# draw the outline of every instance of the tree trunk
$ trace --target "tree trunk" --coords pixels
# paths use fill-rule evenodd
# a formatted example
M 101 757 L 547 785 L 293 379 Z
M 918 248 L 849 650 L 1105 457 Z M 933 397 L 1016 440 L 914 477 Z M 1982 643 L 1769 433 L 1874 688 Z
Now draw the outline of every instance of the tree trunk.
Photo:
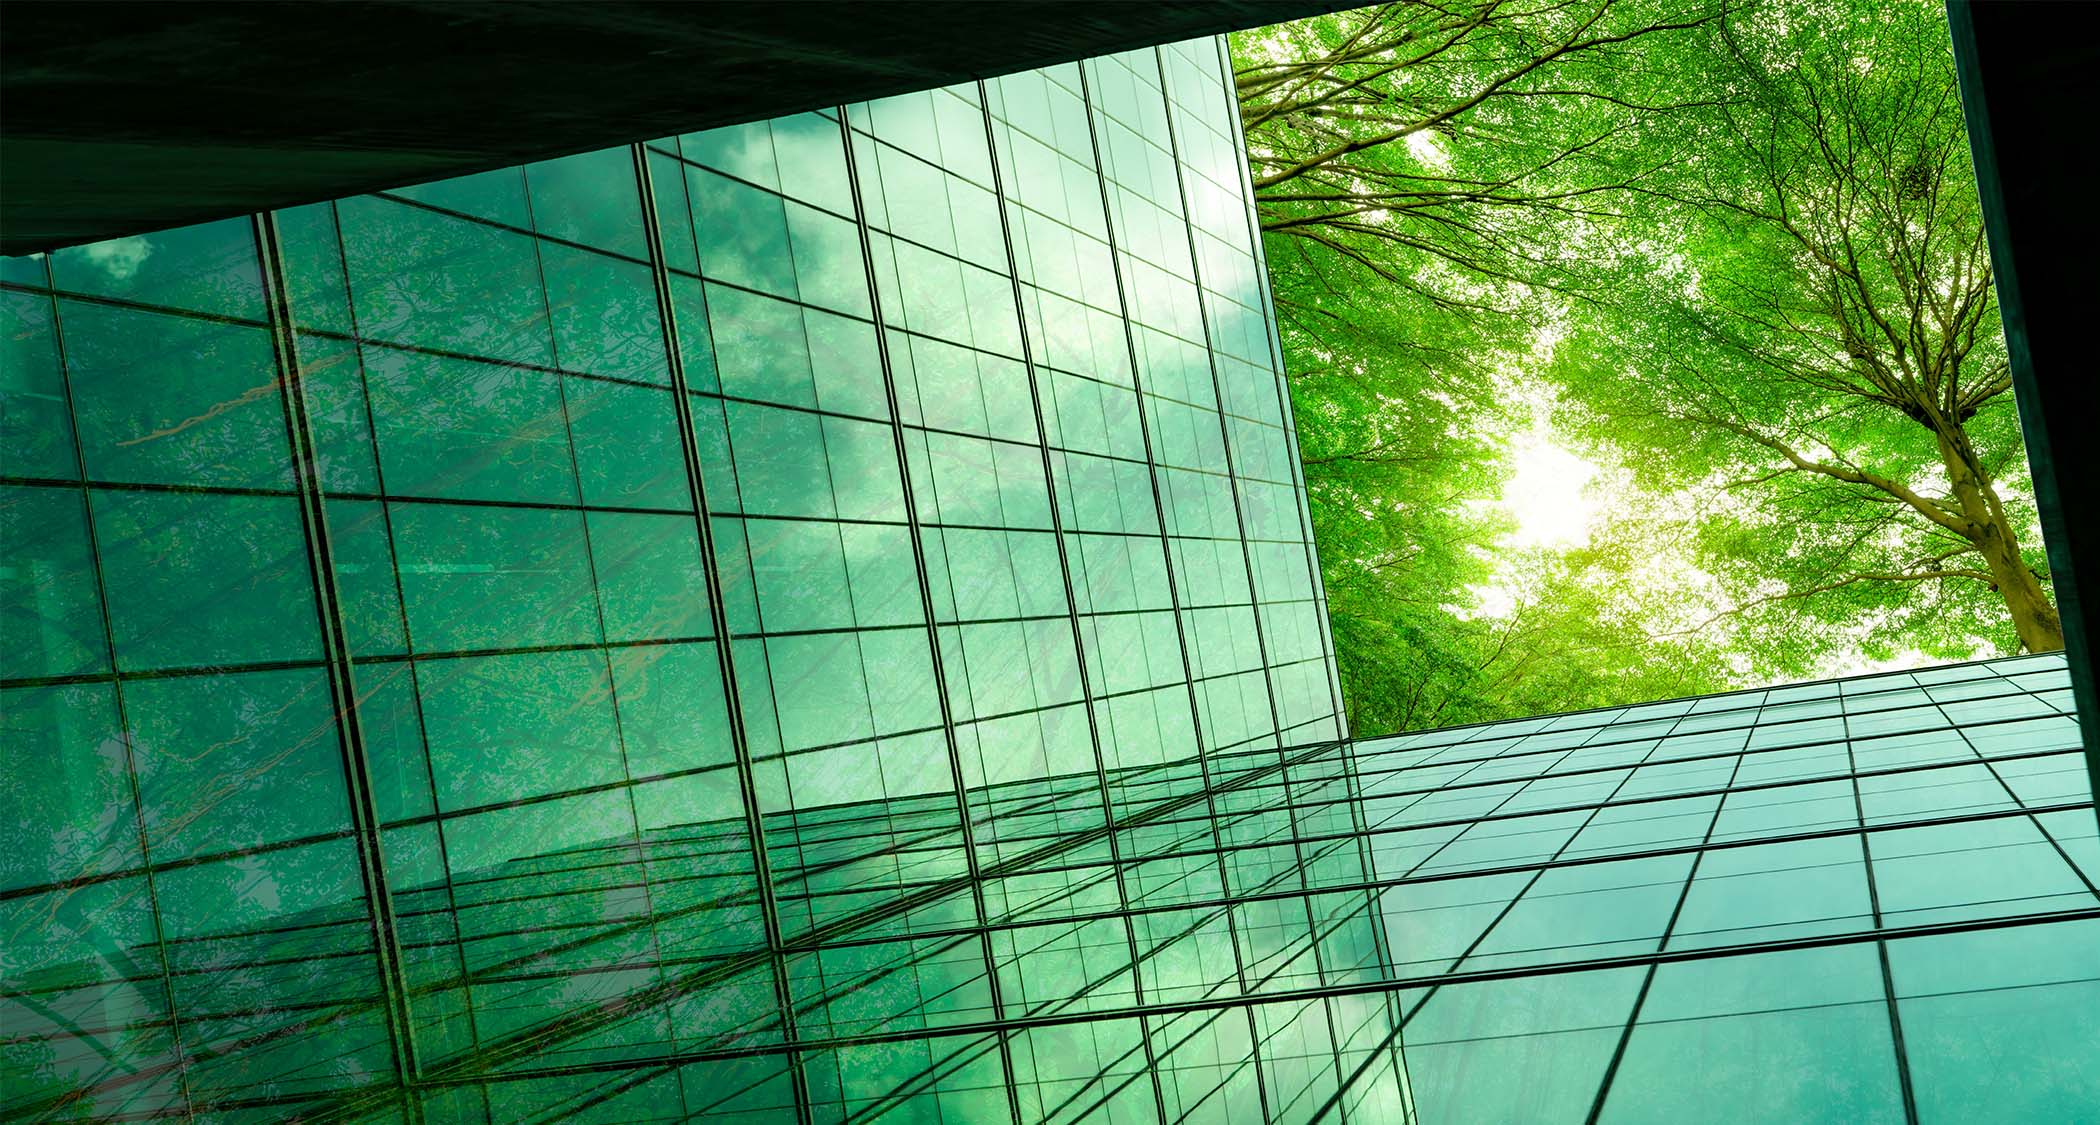
M 1974 459 L 1964 433 L 1935 428 L 1942 456 L 1947 467 L 1957 502 L 1972 531 L 1970 537 L 1993 579 L 1994 588 L 2004 602 L 2023 648 L 2031 652 L 2057 651 L 2065 647 L 2059 614 L 2038 578 L 2023 560 L 2016 535 L 1991 482 Z
M 1998 550 L 1986 546 L 1983 551 L 1989 570 L 1997 580 L 1997 589 L 2008 609 L 2023 647 L 2032 652 L 2055 651 L 2065 647 L 2059 615 L 2038 580 L 2021 559 L 2017 548 L 2007 540 L 1998 540 Z

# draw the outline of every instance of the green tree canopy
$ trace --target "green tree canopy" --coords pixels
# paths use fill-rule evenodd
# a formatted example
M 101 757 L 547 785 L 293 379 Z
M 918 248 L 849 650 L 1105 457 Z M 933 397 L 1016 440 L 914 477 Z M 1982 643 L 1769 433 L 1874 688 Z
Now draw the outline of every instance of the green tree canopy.
M 1723 25 L 1697 79 L 1730 95 L 1714 106 L 1661 119 L 1655 136 L 1699 157 L 1642 186 L 1651 206 L 1611 232 L 1617 247 L 1598 268 L 1618 296 L 1605 309 L 1580 316 L 1582 339 L 1556 368 L 1586 410 L 1592 439 L 1642 450 L 1643 482 L 1651 489 L 1720 482 L 1729 502 L 1716 502 L 1705 520 L 1705 559 L 1730 577 L 1738 598 L 1728 612 L 1757 614 L 1768 635 L 1872 618 L 1878 634 L 1939 655 L 1967 654 L 1974 636 L 2036 651 L 2062 647 L 2061 627 L 2047 593 L 1977 197 L 1942 16 L 1931 6 L 1904 4 L 1830 13 L 1767 4 Z
M 1744 686 L 1912 652 L 1942 658 L 2061 646 L 2030 497 L 1944 18 L 1937 4 L 1768 0 L 1725 7 L 1685 0 L 1390 5 L 1263 30 L 1235 42 L 1242 108 L 1352 721 L 1365 733 Z M 1547 416 L 1558 440 L 1608 470 L 1585 540 L 1546 548 L 1513 540 L 1502 494 L 1514 435 Z

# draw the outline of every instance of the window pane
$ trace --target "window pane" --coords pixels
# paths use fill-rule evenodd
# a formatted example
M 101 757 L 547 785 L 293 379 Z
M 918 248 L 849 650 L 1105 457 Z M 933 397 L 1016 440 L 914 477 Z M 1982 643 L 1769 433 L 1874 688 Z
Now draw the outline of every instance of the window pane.
M 261 321 L 263 315 L 262 289 L 251 220 L 243 217 L 66 248 L 49 255 L 55 289 Z
M 126 685 L 124 697 L 131 729 L 149 854 L 159 862 L 275 843 L 349 828 L 340 752 L 327 677 L 318 669 L 149 680 Z
M 591 590 L 581 513 L 571 511 L 394 503 L 390 508 L 411 639 L 419 652 L 448 652 L 474 649 L 596 642 L 601 639 Z
M 91 498 L 120 669 L 135 670 L 317 658 L 320 654 L 312 589 L 296 502 L 289 497 L 113 492 L 97 492 Z
M 89 551 L 86 510 L 78 488 L 0 487 L 0 542 L 7 544 L 7 565 L 0 572 L 0 616 L 8 642 L 0 648 L 0 675 L 8 678 L 72 674 L 103 670 L 108 666 L 100 599 Z
M 51 298 L 47 295 L 9 291 L 0 293 L 0 457 L 13 475 L 67 478 L 78 476 L 71 417 L 66 408 L 64 377 L 59 361 Z
M 94 480 L 287 488 L 290 484 L 285 421 L 269 336 L 259 329 L 76 302 L 63 302 L 61 309 L 77 426 L 88 471 Z

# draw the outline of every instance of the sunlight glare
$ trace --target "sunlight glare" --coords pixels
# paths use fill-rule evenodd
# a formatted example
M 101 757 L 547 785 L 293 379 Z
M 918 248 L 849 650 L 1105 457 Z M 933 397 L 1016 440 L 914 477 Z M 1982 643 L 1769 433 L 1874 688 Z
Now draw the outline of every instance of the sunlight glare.
M 1585 489 L 1597 472 L 1597 466 L 1553 443 L 1546 427 L 1540 424 L 1517 438 L 1512 447 L 1513 474 L 1504 491 L 1503 504 L 1518 524 L 1516 532 L 1506 541 L 1515 547 L 1577 548 L 1588 544 L 1590 523 L 1597 501 Z
M 1449 170 L 1451 163 L 1450 157 L 1433 133 L 1425 131 L 1411 134 L 1405 140 L 1411 154 L 1418 160 L 1435 171 L 1442 172 Z

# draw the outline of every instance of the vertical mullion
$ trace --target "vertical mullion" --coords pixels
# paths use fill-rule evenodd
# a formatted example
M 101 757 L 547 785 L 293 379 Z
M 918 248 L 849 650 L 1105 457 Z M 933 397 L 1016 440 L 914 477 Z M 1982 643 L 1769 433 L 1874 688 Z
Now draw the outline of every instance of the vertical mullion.
M 1862 861 L 1870 905 L 1872 926 L 1878 933 L 1884 926 L 1872 858 L 1871 837 L 1858 784 L 1858 770 L 1854 740 L 1850 728 L 1852 713 L 1852 698 L 1841 689 L 1837 697 L 1844 726 L 1848 767 L 1847 783 L 1852 792 L 1862 852 Z M 1900 1013 L 1893 986 L 1893 977 L 1886 940 L 1877 937 L 1873 944 L 1878 958 L 1905 1119 L 1908 1125 L 1917 1125 L 1918 1115 L 1902 1029 Z
M 995 1014 L 1004 1016 L 1005 1007 L 990 936 L 989 921 L 955 719 L 948 689 L 939 629 L 923 545 L 924 526 L 919 517 L 909 455 L 889 347 L 871 235 L 861 193 L 852 126 L 846 106 L 838 106 L 837 113 L 864 272 L 884 390 L 920 601 L 930 650 L 930 665 L 944 735 L 958 815 L 958 826 L 977 920 L 980 953 Z M 1021 1117 L 1009 1035 L 1002 1030 L 996 1037 L 1011 1119 L 1018 1124 Z
M 787 1067 L 796 1104 L 797 1120 L 807 1125 L 810 1119 L 810 1100 L 805 1076 L 792 1046 L 797 1038 L 776 896 L 766 844 L 763 808 L 757 796 L 750 743 L 742 706 L 715 542 L 684 364 L 646 143 L 630 146 L 643 210 L 643 221 L 684 466 L 701 546 L 704 578 L 735 762 L 735 769 L 746 822 L 755 885 L 761 910 L 768 965 L 785 1048 L 781 1053 Z
M 1081 64 L 1081 81 L 1088 94 L 1083 99 L 1102 203 L 1106 241 L 1129 359 L 1134 413 L 1145 456 L 1147 478 L 1151 488 L 1169 600 L 1187 691 L 1190 727 L 1209 825 L 1211 848 L 1219 880 L 1220 914 L 1225 919 L 1239 992 L 1244 998 L 1249 992 L 1246 965 L 1238 935 L 1239 921 L 1230 905 L 1232 885 L 1220 833 L 1216 783 L 1211 774 L 1195 672 L 1188 643 L 1186 618 L 1176 576 L 1176 558 L 1160 486 L 1160 465 L 1154 445 L 1145 400 L 1145 380 L 1138 350 L 1116 234 L 1115 212 L 1085 69 Z M 1251 1064 L 1264 1120 L 1270 1118 L 1266 1082 L 1258 1062 L 1260 1036 L 1252 1002 L 1241 1006 L 1248 1030 Z M 1171 114 L 1163 81 L 1160 90 L 1162 111 Z
M 976 84 L 983 113 L 995 208 L 998 212 L 1017 317 L 1022 357 L 1027 376 L 1048 500 L 1052 535 L 1055 543 L 1094 760 L 1097 785 L 1127 949 L 1134 1003 L 1143 1006 L 1144 996 L 1138 950 L 1113 803 L 1107 777 L 1096 706 L 1061 517 L 1040 385 L 1027 329 L 1027 314 L 1008 209 L 1009 201 L 1000 170 L 999 150 L 987 83 L 980 79 Z M 1163 1122 L 1166 1116 L 1157 1058 L 1142 1016 L 1137 1024 L 1155 1107 Z M 1091 127 L 1092 119 L 1083 63 L 1073 64 L 1079 76 L 1081 104 Z M 1097 182 L 1103 174 L 1096 155 L 1093 171 Z
M 480 1018 L 470 999 L 465 944 L 458 922 L 458 900 L 446 836 L 446 821 L 436 805 L 437 785 L 435 767 L 428 752 L 428 728 L 422 696 L 420 663 L 414 653 L 406 609 L 408 602 L 394 555 L 395 536 L 385 468 L 378 455 L 378 428 L 365 361 L 365 343 L 352 289 L 339 207 L 333 201 L 326 205 L 338 260 L 342 262 L 342 293 L 350 329 L 345 339 L 357 361 L 358 390 L 364 401 L 364 417 L 373 467 L 376 498 L 392 564 L 391 578 L 405 649 L 398 674 L 408 676 L 408 692 L 415 710 L 417 737 L 422 740 L 423 779 L 429 784 L 433 803 L 430 823 L 444 877 L 444 899 L 449 918 L 453 962 L 457 967 L 464 1014 L 471 1042 L 480 1042 Z M 486 1092 L 476 1091 L 486 1117 Z M 404 962 L 402 977 L 405 986 L 410 978 Z M 292 339 L 298 340 L 298 325 L 294 319 Z M 411 1005 L 409 1028 L 413 1038 L 413 1009 Z
M 1298 447 L 1294 404 L 1289 392 L 1280 335 L 1249 165 L 1244 158 L 1237 164 L 1246 204 L 1250 251 L 1253 256 L 1276 380 L 1277 395 L 1300 504 L 1299 519 L 1311 585 L 1310 590 L 1328 665 L 1325 675 L 1339 738 L 1348 738 L 1349 731 L 1334 665 L 1336 657 L 1326 605 L 1324 582 L 1309 521 L 1309 500 Z M 1219 35 L 1217 45 L 1237 151 L 1244 157 L 1249 148 L 1231 82 L 1233 74 L 1226 35 Z
M 1210 371 L 1224 457 L 1233 500 L 1235 521 L 1248 583 L 1249 608 L 1270 716 L 1271 736 L 1279 761 L 1285 761 L 1284 722 L 1277 703 L 1272 664 L 1268 652 L 1262 618 L 1261 590 L 1253 564 L 1227 406 L 1220 377 L 1202 275 L 1195 224 L 1189 201 L 1187 174 L 1174 121 L 1177 106 L 1167 68 L 1167 45 L 1153 48 L 1159 71 L 1166 116 L 1167 131 L 1190 255 L 1191 279 L 1204 338 L 1202 344 Z M 1292 788 L 1292 771 L 1286 764 L 1281 775 L 1283 797 L 1298 873 L 1298 886 L 1306 895 L 1299 900 L 1311 936 L 1316 928 L 1312 918 L 1310 887 Z M 1333 1049 L 1341 1048 L 1331 1003 L 1320 1000 Z M 1310 939 L 1317 979 L 1326 980 L 1324 961 L 1317 938 Z M 1335 1081 L 1341 1082 L 1339 1056 L 1333 1066 Z
M 78 481 L 73 491 L 78 493 L 97 596 L 111 696 L 121 744 L 140 857 L 140 874 L 152 920 L 153 945 L 159 969 L 170 1055 L 163 1069 L 174 1069 L 184 1111 L 193 1114 L 196 1110 L 189 1086 L 187 1054 L 183 1046 L 163 932 L 158 895 L 136 766 L 136 756 L 124 697 L 123 678 L 119 672 L 108 595 L 83 449 L 79 437 L 70 370 L 56 291 L 55 286 L 41 293 L 51 312 L 52 333 Z M 52 281 L 47 260 L 45 267 L 46 284 Z
M 326 521 L 324 491 L 318 474 L 277 223 L 273 212 L 255 214 L 254 231 L 267 303 L 273 351 L 283 391 L 281 396 L 317 611 L 351 817 L 386 1012 L 386 1022 L 405 1113 L 411 1121 L 421 1121 L 421 1107 L 412 1087 L 417 1071 L 390 892 L 386 882 L 379 827 L 354 684 L 354 676 Z

